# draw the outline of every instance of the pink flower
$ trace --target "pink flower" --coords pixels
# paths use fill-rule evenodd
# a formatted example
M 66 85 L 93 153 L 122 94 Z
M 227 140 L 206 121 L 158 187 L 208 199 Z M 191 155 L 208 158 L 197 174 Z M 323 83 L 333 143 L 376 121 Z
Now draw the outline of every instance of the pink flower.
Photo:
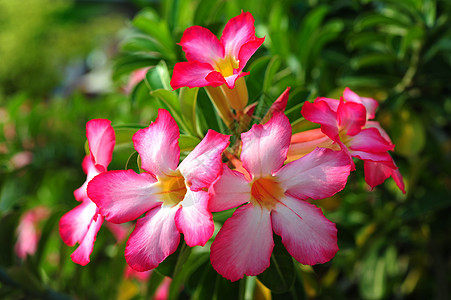
M 129 80 L 127 84 L 123 89 L 126 94 L 130 94 L 133 90 L 136 85 L 144 79 L 150 67 L 144 67 L 146 68 L 141 68 L 133 71 L 130 75 Z
M 347 87 L 344 92 L 343 96 L 340 100 L 325 98 L 317 98 L 314 103 L 306 102 L 302 109 L 302 115 L 308 120 L 321 125 L 321 131 L 330 138 L 333 142 L 338 144 L 350 157 L 355 157 L 364 160 L 365 178 L 366 182 L 373 188 L 381 183 L 387 178 L 391 176 L 404 194 L 405 192 L 404 183 L 401 175 L 394 161 L 388 152 L 394 149 L 394 145 L 391 141 L 388 135 L 376 121 L 369 121 L 370 118 L 374 118 L 377 106 L 377 102 L 373 99 L 360 97 Z
M 27 255 L 33 255 L 36 251 L 40 236 L 40 232 L 38 229 L 38 223 L 42 220 L 46 218 L 49 214 L 48 208 L 43 206 L 39 206 L 29 210 L 22 216 L 17 229 L 18 237 L 14 250 L 18 257 L 25 259 Z
M 174 68 L 173 75 L 171 81 L 171 86 L 175 89 L 185 86 L 190 87 L 219 86 L 225 84 L 231 89 L 235 87 L 235 82 L 238 78 L 250 74 L 241 72 L 249 59 L 262 44 L 265 39 L 255 37 L 254 18 L 249 12 L 242 12 L 241 14 L 229 20 L 224 29 L 220 40 L 211 32 L 206 28 L 198 26 L 192 26 L 185 30 L 180 43 L 188 61 L 177 63 Z
M 125 270 L 124 277 L 128 279 L 134 278 L 142 282 L 144 282 L 148 281 L 152 273 L 152 271 L 148 270 L 150 271 L 139 272 L 133 269 L 129 266 L 127 265 Z
M 160 109 L 157 119 L 148 128 L 139 130 L 133 137 L 134 146 L 141 157 L 143 173 L 138 174 L 131 170 L 111 171 L 95 177 L 88 185 L 88 195 L 98 206 L 102 215 L 109 221 L 117 224 L 134 220 L 146 213 L 145 217 L 138 219 L 135 228 L 127 242 L 125 253 L 127 263 L 136 271 L 145 271 L 157 267 L 165 258 L 176 250 L 182 233 L 188 246 L 204 245 L 213 234 L 214 226 L 211 213 L 207 209 L 209 198 L 208 189 L 221 171 L 221 154 L 229 142 L 229 137 L 210 130 L 205 137 L 187 157 L 179 165 L 180 151 L 178 143 L 179 129 L 175 121 L 166 110 Z
M 227 279 L 235 281 L 246 275 L 250 276 L 260 274 L 270 265 L 270 258 L 274 244 L 273 239 L 273 231 L 282 237 L 282 242 L 293 257 L 299 262 L 310 265 L 326 262 L 333 258 L 338 249 L 337 242 L 337 232 L 335 224 L 326 219 L 319 208 L 305 201 L 310 198 L 319 199 L 331 196 L 344 188 L 350 171 L 350 159 L 344 152 L 318 148 L 302 158 L 283 166 L 289 145 L 291 134 L 291 126 L 287 117 L 281 113 L 275 113 L 269 122 L 263 125 L 254 125 L 249 132 L 241 134 L 242 144 L 241 160 L 250 178 L 239 172 L 231 170 L 225 166 L 222 175 L 213 186 L 212 197 L 209 207 L 211 211 L 220 211 L 240 206 L 223 225 L 211 247 L 211 263 L 215 270 Z
M 99 214 L 97 206 L 90 200 L 87 194 L 87 185 L 90 180 L 97 175 L 107 170 L 107 167 L 111 161 L 113 151 L 115 144 L 115 134 L 109 120 L 103 119 L 95 119 L 89 121 L 86 125 L 86 130 L 90 154 L 85 157 L 82 164 L 83 170 L 87 174 L 87 178 L 85 182 L 81 187 L 74 191 L 74 197 L 82 203 L 64 215 L 60 220 L 59 225 L 59 229 L 62 240 L 69 246 L 73 246 L 79 242 L 78 248 L 72 253 L 71 257 L 74 262 L 85 266 L 90 260 L 89 256 L 92 252 L 96 236 L 103 222 L 104 218 Z

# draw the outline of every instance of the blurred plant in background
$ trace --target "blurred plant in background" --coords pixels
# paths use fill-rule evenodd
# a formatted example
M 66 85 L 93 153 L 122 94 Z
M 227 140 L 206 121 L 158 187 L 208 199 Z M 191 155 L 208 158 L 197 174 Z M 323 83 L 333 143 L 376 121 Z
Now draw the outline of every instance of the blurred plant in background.
M 405 179 L 407 194 L 403 196 L 391 178 L 370 193 L 363 179 L 363 165 L 359 162 L 344 191 L 334 197 L 318 201 L 327 218 L 337 223 L 340 251 L 330 263 L 311 267 L 297 264 L 293 287 L 287 281 L 275 282 L 270 291 L 258 281 L 250 279 L 247 284 L 254 284 L 253 294 L 239 295 L 244 298 L 277 299 L 448 299 L 451 280 L 450 157 L 449 121 L 451 114 L 451 4 L 446 0 L 314 1 L 211 1 L 57 1 L 39 0 L 17 1 L 0 0 L 0 260 L 0 298 L 85 299 L 150 299 L 166 275 L 178 279 L 172 281 L 169 296 L 178 299 L 194 298 L 211 299 L 213 295 L 229 299 L 238 297 L 240 287 L 225 280 L 210 267 L 201 248 L 192 251 L 189 261 L 199 263 L 182 274 L 188 279 L 180 292 L 180 277 L 176 277 L 174 266 L 181 252 L 176 252 L 144 282 L 125 277 L 124 242 L 119 243 L 108 230 L 100 230 L 90 263 L 85 268 L 74 264 L 69 259 L 71 250 L 59 239 L 57 222 L 60 217 L 76 205 L 72 192 L 86 180 L 80 166 L 84 156 L 85 124 L 91 118 L 109 118 L 115 127 L 117 143 L 110 169 L 134 168 L 138 167 L 130 138 L 133 133 L 155 119 L 158 106 L 177 112 L 178 100 L 196 98 L 186 90 L 174 92 L 168 83 L 176 62 L 185 61 L 184 53 L 178 45 L 185 29 L 192 25 L 204 26 L 219 34 L 227 20 L 243 11 L 250 11 L 255 18 L 256 36 L 265 38 L 264 44 L 249 61 L 245 69 L 250 104 L 254 103 L 255 115 L 262 116 L 287 86 L 291 87 L 286 113 L 293 125 L 293 133 L 315 128 L 315 124 L 299 119 L 302 103 L 320 96 L 338 98 L 347 85 L 360 95 L 376 98 L 380 104 L 377 118 L 392 138 L 397 150 L 392 154 Z M 22 259 L 14 254 L 15 235 L 21 216 L 36 206 L 47 206 L 51 215 L 37 225 L 41 235 L 35 254 Z M 208 127 L 226 134 L 226 125 L 214 116 L 214 109 L 203 89 L 196 90 L 198 103 L 190 103 L 197 109 L 190 115 L 178 113 L 179 120 L 196 119 L 196 127 L 180 128 L 194 138 L 184 140 L 187 150 Z M 123 92 L 132 72 L 147 67 L 143 76 L 127 95 Z M 110 63 L 114 56 L 112 82 L 108 82 Z M 118 36 L 123 37 L 116 55 Z M 125 20 L 136 12 L 128 26 Z

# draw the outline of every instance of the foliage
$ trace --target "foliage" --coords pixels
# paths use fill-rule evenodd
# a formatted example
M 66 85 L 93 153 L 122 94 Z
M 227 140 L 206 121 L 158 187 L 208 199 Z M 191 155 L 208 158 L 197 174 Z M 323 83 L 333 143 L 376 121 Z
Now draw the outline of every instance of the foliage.
M 442 0 L 314 1 L 174 1 L 169 0 L 147 6 L 135 16 L 120 47 L 122 52 L 115 58 L 113 80 L 123 86 L 133 70 L 150 66 L 144 80 L 135 86 L 128 99 L 118 93 L 93 100 L 79 94 L 39 102 L 22 93 L 0 98 L 0 182 L 0 239 L 3 246 L 0 250 L 0 298 L 13 299 L 28 297 L 45 299 L 98 298 L 150 298 L 164 275 L 171 275 L 170 297 L 174 299 L 194 298 L 209 299 L 214 295 L 225 298 L 300 299 L 388 299 L 397 298 L 420 299 L 446 299 L 450 292 L 451 244 L 449 233 L 450 194 L 449 123 L 451 112 L 451 87 L 449 83 L 451 64 L 451 4 Z M 321 95 L 337 98 L 347 85 L 362 95 L 376 98 L 381 104 L 377 116 L 396 144 L 395 158 L 406 181 L 408 195 L 402 195 L 391 180 L 369 193 L 360 168 L 351 175 L 347 188 L 338 195 L 318 202 L 329 219 L 338 224 L 340 251 L 330 263 L 311 267 L 288 261 L 280 249 L 274 253 L 273 267 L 292 268 L 287 278 L 279 278 L 275 270 L 231 284 L 209 267 L 208 254 L 200 246 L 187 253 L 183 246 L 153 273 L 147 286 L 122 277 L 125 266 L 123 255 L 124 243 L 116 243 L 109 231 L 101 230 L 90 262 L 86 268 L 73 264 L 69 257 L 71 250 L 59 240 L 57 219 L 75 205 L 72 193 L 84 180 L 80 166 L 84 154 L 85 124 L 88 119 L 102 117 L 111 119 L 116 130 L 120 131 L 111 169 L 123 169 L 126 160 L 131 168 L 138 168 L 134 151 L 128 141 L 137 127 L 122 124 L 147 125 L 155 116 L 157 107 L 168 108 L 183 130 L 187 150 L 210 128 L 227 133 L 203 89 L 171 91 L 169 80 L 174 64 L 185 59 L 178 44 L 184 29 L 192 25 L 204 26 L 219 34 L 226 21 L 242 10 L 252 12 L 256 20 L 257 36 L 267 36 L 264 45 L 249 62 L 245 70 L 252 73 L 246 78 L 251 102 L 256 102 L 257 115 L 263 117 L 270 105 L 287 87 L 292 86 L 287 111 L 295 132 L 313 126 L 301 118 L 300 111 L 303 102 Z M 53 58 L 63 62 L 73 55 L 87 55 L 97 34 L 91 31 L 105 20 L 93 20 L 69 34 L 66 25 L 43 22 L 67 8 L 62 1 L 53 6 L 42 0 L 30 3 L 41 9 L 32 17 L 8 17 L 11 24 L 26 18 L 37 32 L 26 32 L 23 26 L 15 26 L 15 32 L 1 32 L 0 41 L 0 55 L 5 66 L 0 73 L 1 90 L 8 92 L 22 89 L 29 93 L 48 94 L 57 80 Z M 43 231 L 37 254 L 22 261 L 14 255 L 14 233 L 20 217 L 26 209 L 43 204 L 51 208 L 52 215 L 41 224 Z M 67 37 L 67 42 L 59 39 L 55 48 L 41 47 L 35 35 Z M 3 13 L 9 9 L 18 15 L 27 11 L 8 1 L 0 1 Z M 21 166 L 14 158 L 24 153 L 33 155 L 30 162 Z M 118 25 L 113 20 L 110 28 L 100 32 L 111 35 Z M 214 214 L 215 221 L 222 222 L 226 213 Z M 188 108 L 180 108 L 180 98 Z

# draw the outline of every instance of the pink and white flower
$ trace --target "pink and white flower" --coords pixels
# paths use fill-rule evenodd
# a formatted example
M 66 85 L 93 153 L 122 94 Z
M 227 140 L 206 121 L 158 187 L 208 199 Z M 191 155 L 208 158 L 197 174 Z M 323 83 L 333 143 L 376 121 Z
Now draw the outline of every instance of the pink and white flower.
M 306 102 L 303 107 L 301 113 L 309 121 L 320 124 L 322 133 L 328 137 L 351 157 L 355 157 L 364 160 L 365 178 L 366 182 L 373 188 L 381 183 L 391 176 L 402 192 L 405 193 L 404 183 L 399 170 L 388 151 L 392 151 L 394 147 L 388 135 L 382 128 L 378 122 L 368 120 L 374 118 L 376 109 L 378 105 L 376 99 L 360 97 L 347 87 L 344 92 L 343 97 L 339 100 L 321 97 L 316 99 L 313 103 Z M 328 143 L 323 136 L 319 138 L 326 144 Z M 352 164 L 353 170 L 355 169 L 354 163 Z
M 240 206 L 223 225 L 211 247 L 211 264 L 217 272 L 231 281 L 235 281 L 246 275 L 250 276 L 259 274 L 269 267 L 273 245 L 273 231 L 282 237 L 282 242 L 293 257 L 299 262 L 310 265 L 326 262 L 333 258 L 338 249 L 337 242 L 337 232 L 335 224 L 326 219 L 319 208 L 305 201 L 310 198 L 319 199 L 331 196 L 344 188 L 350 171 L 350 159 L 344 152 L 318 148 L 309 154 L 284 166 L 291 136 L 291 126 L 287 117 L 281 113 L 275 112 L 269 122 L 263 125 L 254 125 L 248 132 L 241 134 L 242 142 L 241 160 L 248 174 L 244 175 L 225 166 L 222 175 L 213 186 L 209 207 L 212 212 L 225 210 Z
M 229 137 L 211 130 L 189 155 L 179 165 L 180 149 L 178 144 L 179 128 L 171 115 L 165 109 L 160 109 L 156 121 L 146 128 L 137 131 L 133 137 L 134 146 L 141 158 L 143 173 L 138 174 L 131 170 L 113 171 L 103 173 L 93 179 L 88 186 L 88 195 L 98 206 L 102 215 L 110 222 L 119 223 L 135 220 L 145 213 L 144 217 L 138 219 L 135 228 L 127 242 L 125 253 L 127 263 L 136 271 L 145 271 L 157 267 L 165 258 L 176 250 L 182 233 L 188 246 L 204 245 L 213 234 L 214 224 L 208 207 L 209 195 L 207 190 L 216 179 L 221 170 L 221 154 L 229 143 Z
M 27 255 L 32 255 L 36 252 L 40 237 L 41 233 L 38 227 L 39 222 L 48 217 L 49 211 L 47 207 L 43 206 L 39 206 L 29 210 L 21 217 L 17 231 L 18 236 L 17 241 L 14 248 L 15 252 L 20 259 L 25 259 Z
M 225 84 L 231 89 L 235 87 L 235 82 L 238 78 L 250 74 L 242 71 L 249 59 L 262 44 L 265 39 L 255 37 L 254 18 L 249 12 L 242 12 L 241 14 L 229 20 L 224 29 L 220 40 L 209 30 L 200 26 L 192 26 L 185 30 L 180 43 L 188 61 L 186 62 L 180 62 L 175 65 L 171 82 L 171 86 L 175 89 L 186 86 L 191 88 L 196 87 L 212 86 L 215 87 Z
M 90 180 L 99 174 L 107 171 L 107 167 L 112 159 L 112 155 L 115 144 L 115 134 L 110 121 L 105 119 L 95 119 L 89 121 L 86 125 L 86 131 L 89 147 L 90 154 L 85 157 L 82 164 L 83 169 L 87 176 L 86 180 L 82 186 L 74 191 L 74 197 L 82 203 L 67 213 L 60 219 L 59 226 L 60 235 L 63 241 L 69 246 L 74 246 L 77 242 L 79 245 L 76 250 L 72 253 L 71 257 L 74 262 L 85 266 L 90 260 L 90 254 L 92 253 L 97 234 L 104 220 L 103 216 L 99 214 L 96 204 L 91 201 L 87 194 L 87 186 Z

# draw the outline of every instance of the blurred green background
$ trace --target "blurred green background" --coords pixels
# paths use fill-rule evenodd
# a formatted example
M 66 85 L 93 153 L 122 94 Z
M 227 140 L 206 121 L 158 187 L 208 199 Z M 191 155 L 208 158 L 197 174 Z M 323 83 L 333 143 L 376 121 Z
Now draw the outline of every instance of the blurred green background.
M 116 127 L 125 124 L 146 125 L 155 118 L 158 99 L 148 93 L 155 88 L 150 80 L 141 81 L 129 93 L 125 88 L 132 70 L 152 66 L 169 76 L 174 64 L 185 59 L 178 42 L 186 28 L 192 25 L 205 26 L 219 36 L 227 20 L 244 10 L 254 14 L 257 37 L 267 36 L 265 42 L 246 66 L 250 102 L 258 101 L 257 112 L 262 114 L 288 85 L 292 87 L 287 110 L 294 132 L 302 130 L 300 111 L 303 102 L 319 96 L 338 98 L 347 86 L 361 95 L 376 98 L 380 104 L 376 118 L 388 132 L 396 146 L 393 156 L 404 177 L 408 194 L 402 195 L 391 178 L 371 192 L 363 181 L 363 164 L 359 162 L 344 191 L 331 198 L 318 202 L 328 218 L 337 224 L 340 251 L 331 262 L 311 267 L 298 266 L 297 294 L 255 294 L 250 297 L 266 299 L 447 299 L 451 296 L 451 161 L 450 157 L 451 75 L 451 2 L 447 0 L 394 0 L 274 1 L 266 0 L 192 1 L 100 0 L 96 1 L 32 0 L 0 0 L 0 299 L 149 299 L 155 287 L 152 281 L 142 283 L 124 278 L 124 243 L 117 243 L 109 230 L 100 230 L 90 264 L 84 267 L 73 264 L 69 256 L 73 249 L 63 244 L 58 233 L 58 219 L 77 204 L 72 193 L 86 180 L 80 165 L 85 154 L 85 124 L 91 118 L 109 118 Z M 42 234 L 36 254 L 22 261 L 14 253 L 17 227 L 21 216 L 28 210 L 41 204 L 49 208 L 50 216 L 38 224 Z M 123 169 L 133 150 L 129 142 L 115 151 L 110 169 Z M 213 299 L 227 284 L 191 294 L 188 287 L 178 294 L 179 299 L 196 298 Z M 211 107 L 203 90 L 199 90 L 199 110 L 207 112 Z M 223 129 L 220 122 L 206 118 L 204 128 Z M 197 286 L 209 285 L 204 275 Z

